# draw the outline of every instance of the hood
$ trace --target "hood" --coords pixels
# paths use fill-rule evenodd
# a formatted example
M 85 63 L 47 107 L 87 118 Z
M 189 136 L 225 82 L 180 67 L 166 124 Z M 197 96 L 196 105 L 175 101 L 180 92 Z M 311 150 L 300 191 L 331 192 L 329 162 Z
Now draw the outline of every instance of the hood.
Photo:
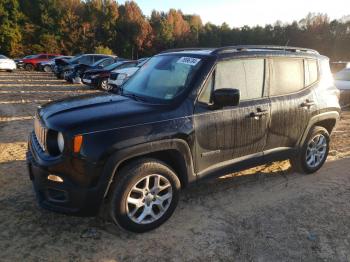
M 130 68 L 125 68 L 117 70 L 112 71 L 112 73 L 121 74 L 125 74 L 129 76 L 135 73 L 139 68 L 140 67 L 128 67 Z
M 103 69 L 91 69 L 86 71 L 85 70 L 85 74 L 91 74 L 89 75 L 104 73 L 109 73 L 110 71 Z
M 157 120 L 162 111 L 160 105 L 154 105 L 142 102 L 136 101 L 130 98 L 109 93 L 95 93 L 77 97 L 60 100 L 43 105 L 38 111 L 41 118 L 47 127 L 57 131 L 77 133 L 87 133 L 97 131 L 105 130 L 138 124 L 142 124 L 145 120 L 144 114 L 149 114 Z

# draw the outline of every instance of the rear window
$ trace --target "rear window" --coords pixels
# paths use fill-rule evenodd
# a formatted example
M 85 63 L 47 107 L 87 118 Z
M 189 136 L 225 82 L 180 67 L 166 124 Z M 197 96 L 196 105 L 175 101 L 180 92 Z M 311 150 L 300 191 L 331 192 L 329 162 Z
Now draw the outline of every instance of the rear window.
M 272 63 L 273 64 L 271 77 L 271 81 L 270 94 L 271 96 L 287 94 L 296 92 L 304 88 L 304 63 L 303 59 L 299 59 L 273 58 Z
M 304 59 L 305 71 L 305 86 L 308 86 L 314 84 L 318 79 L 318 67 L 317 60 L 313 59 L 306 59 L 305 61 Z

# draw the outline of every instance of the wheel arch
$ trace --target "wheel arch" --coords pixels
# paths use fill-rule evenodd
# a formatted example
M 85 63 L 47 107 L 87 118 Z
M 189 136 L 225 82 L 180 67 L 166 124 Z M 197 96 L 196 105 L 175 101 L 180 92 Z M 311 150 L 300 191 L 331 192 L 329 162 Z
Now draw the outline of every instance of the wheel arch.
M 121 168 L 134 161 L 141 158 L 154 158 L 159 160 L 170 166 L 176 173 L 180 180 L 182 187 L 184 187 L 196 180 L 191 152 L 187 142 L 181 139 L 168 139 L 170 140 L 165 140 L 147 143 L 120 150 L 117 151 L 111 154 L 106 163 L 103 172 L 103 180 L 108 181 L 104 196 L 107 196 L 110 186 L 118 172 Z
M 336 111 L 331 111 L 333 112 L 328 112 L 322 113 L 311 118 L 299 142 L 299 147 L 301 147 L 304 143 L 311 129 L 316 126 L 320 126 L 323 127 L 331 134 L 332 131 L 340 118 L 340 113 Z

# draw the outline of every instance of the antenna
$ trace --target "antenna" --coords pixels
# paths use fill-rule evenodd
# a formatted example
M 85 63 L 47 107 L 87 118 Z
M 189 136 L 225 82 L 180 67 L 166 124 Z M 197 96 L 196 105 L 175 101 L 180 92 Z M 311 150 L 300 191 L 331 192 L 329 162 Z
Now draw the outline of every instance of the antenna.
M 288 39 L 285 45 L 285 47 L 284 51 L 286 51 L 286 49 L 290 41 L 290 39 Z

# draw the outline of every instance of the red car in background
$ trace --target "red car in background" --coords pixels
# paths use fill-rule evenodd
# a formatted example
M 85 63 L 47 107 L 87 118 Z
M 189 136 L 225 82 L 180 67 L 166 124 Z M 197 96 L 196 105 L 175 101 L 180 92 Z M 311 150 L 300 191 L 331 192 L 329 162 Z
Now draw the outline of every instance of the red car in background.
M 61 56 L 60 54 L 38 54 L 34 56 L 26 59 L 23 59 L 24 68 L 29 71 L 35 70 L 34 69 L 38 66 L 36 65 L 40 62 L 48 61 L 56 57 Z

